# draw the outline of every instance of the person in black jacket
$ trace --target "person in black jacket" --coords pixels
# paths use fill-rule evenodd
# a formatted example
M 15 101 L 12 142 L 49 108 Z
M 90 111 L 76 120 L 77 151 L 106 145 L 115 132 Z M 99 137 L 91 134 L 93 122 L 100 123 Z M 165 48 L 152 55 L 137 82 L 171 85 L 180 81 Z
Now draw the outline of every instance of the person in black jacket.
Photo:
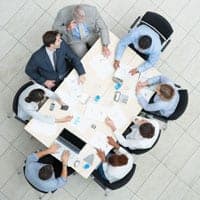
M 43 41 L 44 45 L 32 55 L 26 66 L 25 72 L 35 81 L 40 84 L 50 89 L 52 89 L 58 86 L 64 78 L 71 70 L 71 66 L 67 65 L 67 64 L 66 60 L 70 61 L 73 66 L 76 70 L 79 76 L 79 81 L 80 83 L 84 83 L 85 79 L 85 71 L 83 66 L 80 60 L 70 48 L 64 41 L 62 41 L 60 34 L 56 31 L 47 31 L 43 36 Z

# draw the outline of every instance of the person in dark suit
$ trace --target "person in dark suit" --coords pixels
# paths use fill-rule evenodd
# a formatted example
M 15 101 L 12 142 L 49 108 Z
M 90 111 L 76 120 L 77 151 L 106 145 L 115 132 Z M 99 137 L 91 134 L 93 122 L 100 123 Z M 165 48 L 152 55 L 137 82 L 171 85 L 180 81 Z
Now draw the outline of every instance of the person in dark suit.
M 67 65 L 67 64 L 66 60 L 70 61 L 73 66 L 76 70 L 79 76 L 79 81 L 80 83 L 84 83 L 85 79 L 85 71 L 83 66 L 79 59 L 66 43 L 62 40 L 60 35 L 59 32 L 55 31 L 47 31 L 43 36 L 43 41 L 44 45 L 32 55 L 26 66 L 25 72 L 35 81 L 40 84 L 50 89 L 55 89 L 61 82 L 64 78 L 66 76 L 67 76 L 71 69 L 71 66 Z

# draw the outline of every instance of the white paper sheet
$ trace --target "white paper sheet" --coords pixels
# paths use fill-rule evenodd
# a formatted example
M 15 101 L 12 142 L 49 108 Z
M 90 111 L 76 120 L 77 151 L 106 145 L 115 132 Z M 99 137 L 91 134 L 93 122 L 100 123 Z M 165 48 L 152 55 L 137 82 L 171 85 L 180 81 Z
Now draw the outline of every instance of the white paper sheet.
M 35 133 L 43 133 L 47 136 L 48 135 L 54 135 L 56 132 L 58 128 L 56 124 L 54 123 L 55 124 L 51 124 L 39 121 L 40 120 L 32 119 L 31 125 L 32 129 L 32 132 Z
M 118 128 L 122 128 L 126 123 L 127 120 L 123 112 L 118 106 L 115 106 L 111 108 L 109 113 L 108 116 L 113 120 L 115 125 L 117 128 L 118 130 Z
M 128 72 L 131 70 L 131 66 L 127 65 L 121 64 L 119 68 L 115 71 L 114 76 L 115 77 L 120 78 L 118 79 L 124 80 L 132 78 L 134 76 L 130 76 L 132 75 Z
M 90 139 L 89 144 L 93 146 L 95 148 L 103 150 L 105 153 L 106 155 L 112 148 L 112 146 L 108 144 L 107 136 L 104 134 L 99 132 L 95 132 L 94 136 Z
M 114 69 L 111 62 L 107 58 L 102 55 L 98 54 L 100 55 L 96 55 L 91 61 L 91 65 L 96 72 L 96 73 L 98 77 L 104 80 L 104 79 L 111 78 L 113 73 L 114 73 Z
M 85 117 L 91 120 L 95 120 L 99 121 L 104 122 L 105 119 L 107 115 L 107 107 L 100 105 L 102 104 L 95 103 L 91 103 L 91 102 L 87 104 L 85 112 Z

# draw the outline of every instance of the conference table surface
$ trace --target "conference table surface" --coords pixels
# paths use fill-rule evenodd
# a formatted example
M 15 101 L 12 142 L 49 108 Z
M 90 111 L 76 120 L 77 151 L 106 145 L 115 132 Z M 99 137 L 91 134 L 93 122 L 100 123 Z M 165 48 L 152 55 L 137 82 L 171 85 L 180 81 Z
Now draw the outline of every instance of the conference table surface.
M 49 107 L 53 100 L 49 99 L 38 111 L 46 115 L 51 115 L 57 118 L 63 117 L 67 115 L 73 115 L 73 118 L 71 122 L 50 124 L 44 123 L 34 119 L 31 119 L 29 123 L 25 126 L 25 130 L 43 144 L 48 147 L 53 143 L 62 131 L 65 128 L 87 143 L 80 152 L 78 156 L 80 163 L 78 166 L 73 165 L 69 166 L 76 170 L 79 174 L 85 178 L 88 178 L 94 169 L 97 168 L 101 161 L 97 155 L 96 148 L 104 150 L 106 154 L 113 148 L 107 144 L 107 136 L 114 136 L 110 128 L 105 123 L 105 116 L 111 117 L 116 125 L 118 132 L 123 133 L 129 125 L 139 113 L 142 109 L 135 94 L 135 86 L 139 80 L 145 80 L 150 77 L 155 76 L 160 74 L 154 67 L 141 74 L 137 74 L 133 76 L 129 75 L 127 72 L 130 68 L 138 67 L 144 60 L 130 48 L 126 48 L 120 63 L 119 73 L 122 73 L 123 82 L 120 86 L 113 82 L 112 78 L 116 73 L 113 67 L 115 49 L 119 40 L 119 38 L 110 32 L 110 38 L 111 42 L 109 48 L 111 51 L 111 55 L 107 58 L 103 57 L 101 50 L 102 48 L 100 39 L 98 40 L 81 60 L 84 66 L 86 73 L 86 80 L 83 85 L 79 85 L 77 72 L 74 70 L 69 74 L 55 91 L 68 106 L 69 104 L 69 109 L 66 111 L 60 109 L 60 106 L 56 101 L 54 110 L 50 111 Z M 126 95 L 128 98 L 128 103 L 117 102 L 113 99 L 116 91 L 119 91 L 122 95 Z M 83 168 L 86 161 L 83 159 L 92 154 L 94 159 L 91 166 L 87 169 Z M 147 90 L 144 92 L 148 100 L 151 96 L 153 91 Z

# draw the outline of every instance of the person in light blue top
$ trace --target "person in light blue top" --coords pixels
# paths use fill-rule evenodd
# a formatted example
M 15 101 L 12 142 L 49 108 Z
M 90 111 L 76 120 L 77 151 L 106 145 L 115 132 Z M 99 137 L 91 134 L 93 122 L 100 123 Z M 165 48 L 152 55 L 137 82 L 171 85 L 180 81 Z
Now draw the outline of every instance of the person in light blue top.
M 154 66 L 157 61 L 158 61 L 161 51 L 161 42 L 159 36 L 156 32 L 146 25 L 141 25 L 139 26 L 134 28 L 126 35 L 120 40 L 118 44 L 116 49 L 115 54 L 114 68 L 117 69 L 120 65 L 120 60 L 126 48 L 130 44 L 134 46 L 135 50 L 142 54 L 144 54 L 148 57 L 146 61 L 137 68 L 133 68 L 130 72 L 132 75 L 143 72 Z
M 65 151 L 63 153 L 61 159 L 62 161 L 61 166 L 62 164 L 60 175 L 59 177 L 56 177 L 56 172 L 54 172 L 54 166 L 50 164 L 44 164 L 39 162 L 39 159 L 49 154 L 57 153 L 56 152 L 59 147 L 57 144 L 52 144 L 48 149 L 41 151 L 37 153 L 33 153 L 28 156 L 26 160 L 25 171 L 25 176 L 26 178 L 34 187 L 43 192 L 49 192 L 57 190 L 57 189 L 62 187 L 67 183 L 67 179 L 68 173 L 67 164 L 69 156 L 69 152 Z
M 144 108 L 144 110 L 148 111 L 153 113 L 154 112 L 158 115 L 165 116 L 163 117 L 168 117 L 172 114 L 173 114 L 178 104 L 179 100 L 179 95 L 177 89 L 171 80 L 170 81 L 167 77 L 159 75 L 161 76 L 156 76 L 149 79 L 143 82 L 138 82 L 136 88 L 136 93 L 139 104 Z M 147 87 L 158 84 L 157 85 L 155 90 L 156 94 L 153 99 L 153 101 L 151 104 L 144 96 L 142 90 L 145 87 Z

